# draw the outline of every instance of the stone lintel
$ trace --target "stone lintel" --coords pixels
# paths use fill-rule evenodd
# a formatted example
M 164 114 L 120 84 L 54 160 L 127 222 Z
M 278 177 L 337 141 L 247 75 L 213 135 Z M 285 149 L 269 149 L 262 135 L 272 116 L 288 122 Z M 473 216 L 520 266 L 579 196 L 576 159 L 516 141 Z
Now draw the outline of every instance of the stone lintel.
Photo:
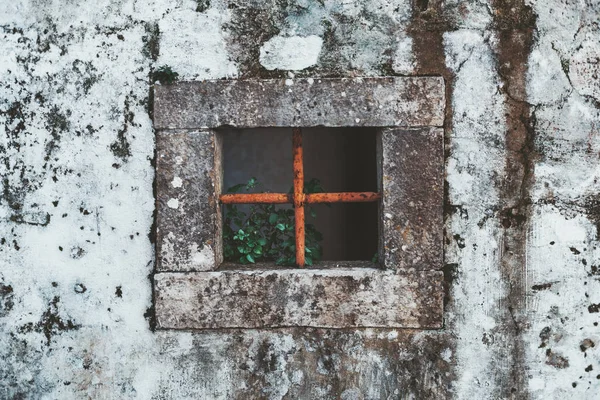
M 191 129 L 230 126 L 241 128 L 270 127 L 306 127 L 317 126 L 340 127 L 365 126 L 381 127 L 386 126 L 442 126 L 444 119 L 445 96 L 444 81 L 442 77 L 379 77 L 375 78 L 331 78 L 244 80 L 212 80 L 193 82 L 180 82 L 169 85 L 155 85 L 154 90 L 154 129 Z
M 404 274 L 367 268 L 325 269 L 284 269 L 264 271 L 221 271 L 186 273 L 158 273 L 154 276 L 155 284 L 155 303 L 158 328 L 166 329 L 270 328 L 283 327 L 355 328 L 362 327 L 410 328 L 433 329 L 442 327 L 443 297 L 443 273 L 436 271 L 426 271 Z

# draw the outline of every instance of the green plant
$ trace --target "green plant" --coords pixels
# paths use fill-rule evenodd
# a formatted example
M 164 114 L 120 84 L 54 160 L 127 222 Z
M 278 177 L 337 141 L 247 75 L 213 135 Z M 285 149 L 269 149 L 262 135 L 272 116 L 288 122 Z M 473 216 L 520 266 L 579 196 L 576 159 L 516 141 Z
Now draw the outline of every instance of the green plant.
M 153 82 L 159 81 L 162 84 L 170 84 L 178 80 L 179 75 L 177 72 L 173 71 L 171 67 L 167 65 L 163 65 L 156 70 L 153 74 Z
M 224 260 L 244 264 L 255 263 L 261 261 L 274 261 L 278 265 L 295 265 L 295 229 L 294 210 L 290 208 L 283 208 L 270 204 L 250 204 L 248 213 L 243 211 L 237 205 L 227 204 L 225 208 L 223 235 Z M 323 236 L 312 223 L 305 223 L 305 263 L 309 266 L 320 259 L 322 255 L 321 243 Z M 251 190 L 260 185 L 255 178 L 251 178 L 247 183 L 235 185 L 226 191 L 232 193 Z M 311 193 L 324 192 L 318 179 L 312 179 L 305 183 L 305 193 Z M 308 214 L 313 218 L 318 217 L 313 207 L 307 207 Z

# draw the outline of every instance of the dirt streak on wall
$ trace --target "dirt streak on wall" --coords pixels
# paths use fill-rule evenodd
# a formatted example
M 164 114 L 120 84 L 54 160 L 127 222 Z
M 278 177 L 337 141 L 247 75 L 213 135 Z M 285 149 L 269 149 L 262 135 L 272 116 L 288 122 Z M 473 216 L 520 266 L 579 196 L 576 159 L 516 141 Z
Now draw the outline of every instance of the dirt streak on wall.
M 496 359 L 499 365 L 496 385 L 499 397 L 528 398 L 526 375 L 522 369 L 525 364 L 525 344 L 521 334 L 527 323 L 525 319 L 526 263 L 527 236 L 531 212 L 531 202 L 529 193 L 534 177 L 535 148 L 533 143 L 535 118 L 534 111 L 526 100 L 526 80 L 528 61 L 534 39 L 535 27 L 535 15 L 530 7 L 526 5 L 524 0 L 494 0 L 493 5 L 495 30 L 497 37 L 497 67 L 503 86 L 502 91 L 505 97 L 506 136 L 505 147 L 506 161 L 500 193 L 500 210 L 498 216 L 503 227 L 500 269 L 507 284 L 508 291 L 498 306 L 502 316 L 502 322 L 498 326 L 498 333 L 505 345 L 498 348 L 502 353 Z

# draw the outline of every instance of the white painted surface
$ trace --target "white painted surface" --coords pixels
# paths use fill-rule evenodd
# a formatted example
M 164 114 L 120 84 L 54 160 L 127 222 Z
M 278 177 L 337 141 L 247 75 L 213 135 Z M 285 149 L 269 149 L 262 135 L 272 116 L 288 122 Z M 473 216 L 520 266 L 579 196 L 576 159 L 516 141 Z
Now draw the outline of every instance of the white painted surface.
M 260 49 L 260 62 L 266 69 L 271 70 L 279 69 L 282 70 L 301 70 L 317 64 L 319 55 L 322 49 L 323 41 L 321 37 L 314 35 L 304 37 L 296 36 L 287 37 L 277 36 L 270 39 L 263 44 Z

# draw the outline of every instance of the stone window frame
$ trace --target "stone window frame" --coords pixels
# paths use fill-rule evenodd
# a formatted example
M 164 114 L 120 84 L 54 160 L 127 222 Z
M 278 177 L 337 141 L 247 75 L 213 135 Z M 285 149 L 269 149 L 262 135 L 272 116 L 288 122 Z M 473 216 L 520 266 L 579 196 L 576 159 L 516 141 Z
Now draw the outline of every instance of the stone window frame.
M 364 328 L 368 327 L 438 329 L 443 327 L 443 190 L 444 174 L 443 133 L 445 94 L 443 77 L 328 78 L 247 80 L 220 80 L 157 85 L 154 89 L 154 125 L 156 133 L 157 240 L 154 290 L 157 325 L 158 329 L 226 329 L 304 327 L 335 328 Z M 317 267 L 300 269 L 263 264 L 223 268 L 222 264 L 221 209 L 218 198 L 222 190 L 221 145 L 219 127 L 252 128 L 277 127 L 317 127 L 364 127 L 377 128 L 379 209 L 379 245 L 380 265 L 356 262 L 321 262 Z

